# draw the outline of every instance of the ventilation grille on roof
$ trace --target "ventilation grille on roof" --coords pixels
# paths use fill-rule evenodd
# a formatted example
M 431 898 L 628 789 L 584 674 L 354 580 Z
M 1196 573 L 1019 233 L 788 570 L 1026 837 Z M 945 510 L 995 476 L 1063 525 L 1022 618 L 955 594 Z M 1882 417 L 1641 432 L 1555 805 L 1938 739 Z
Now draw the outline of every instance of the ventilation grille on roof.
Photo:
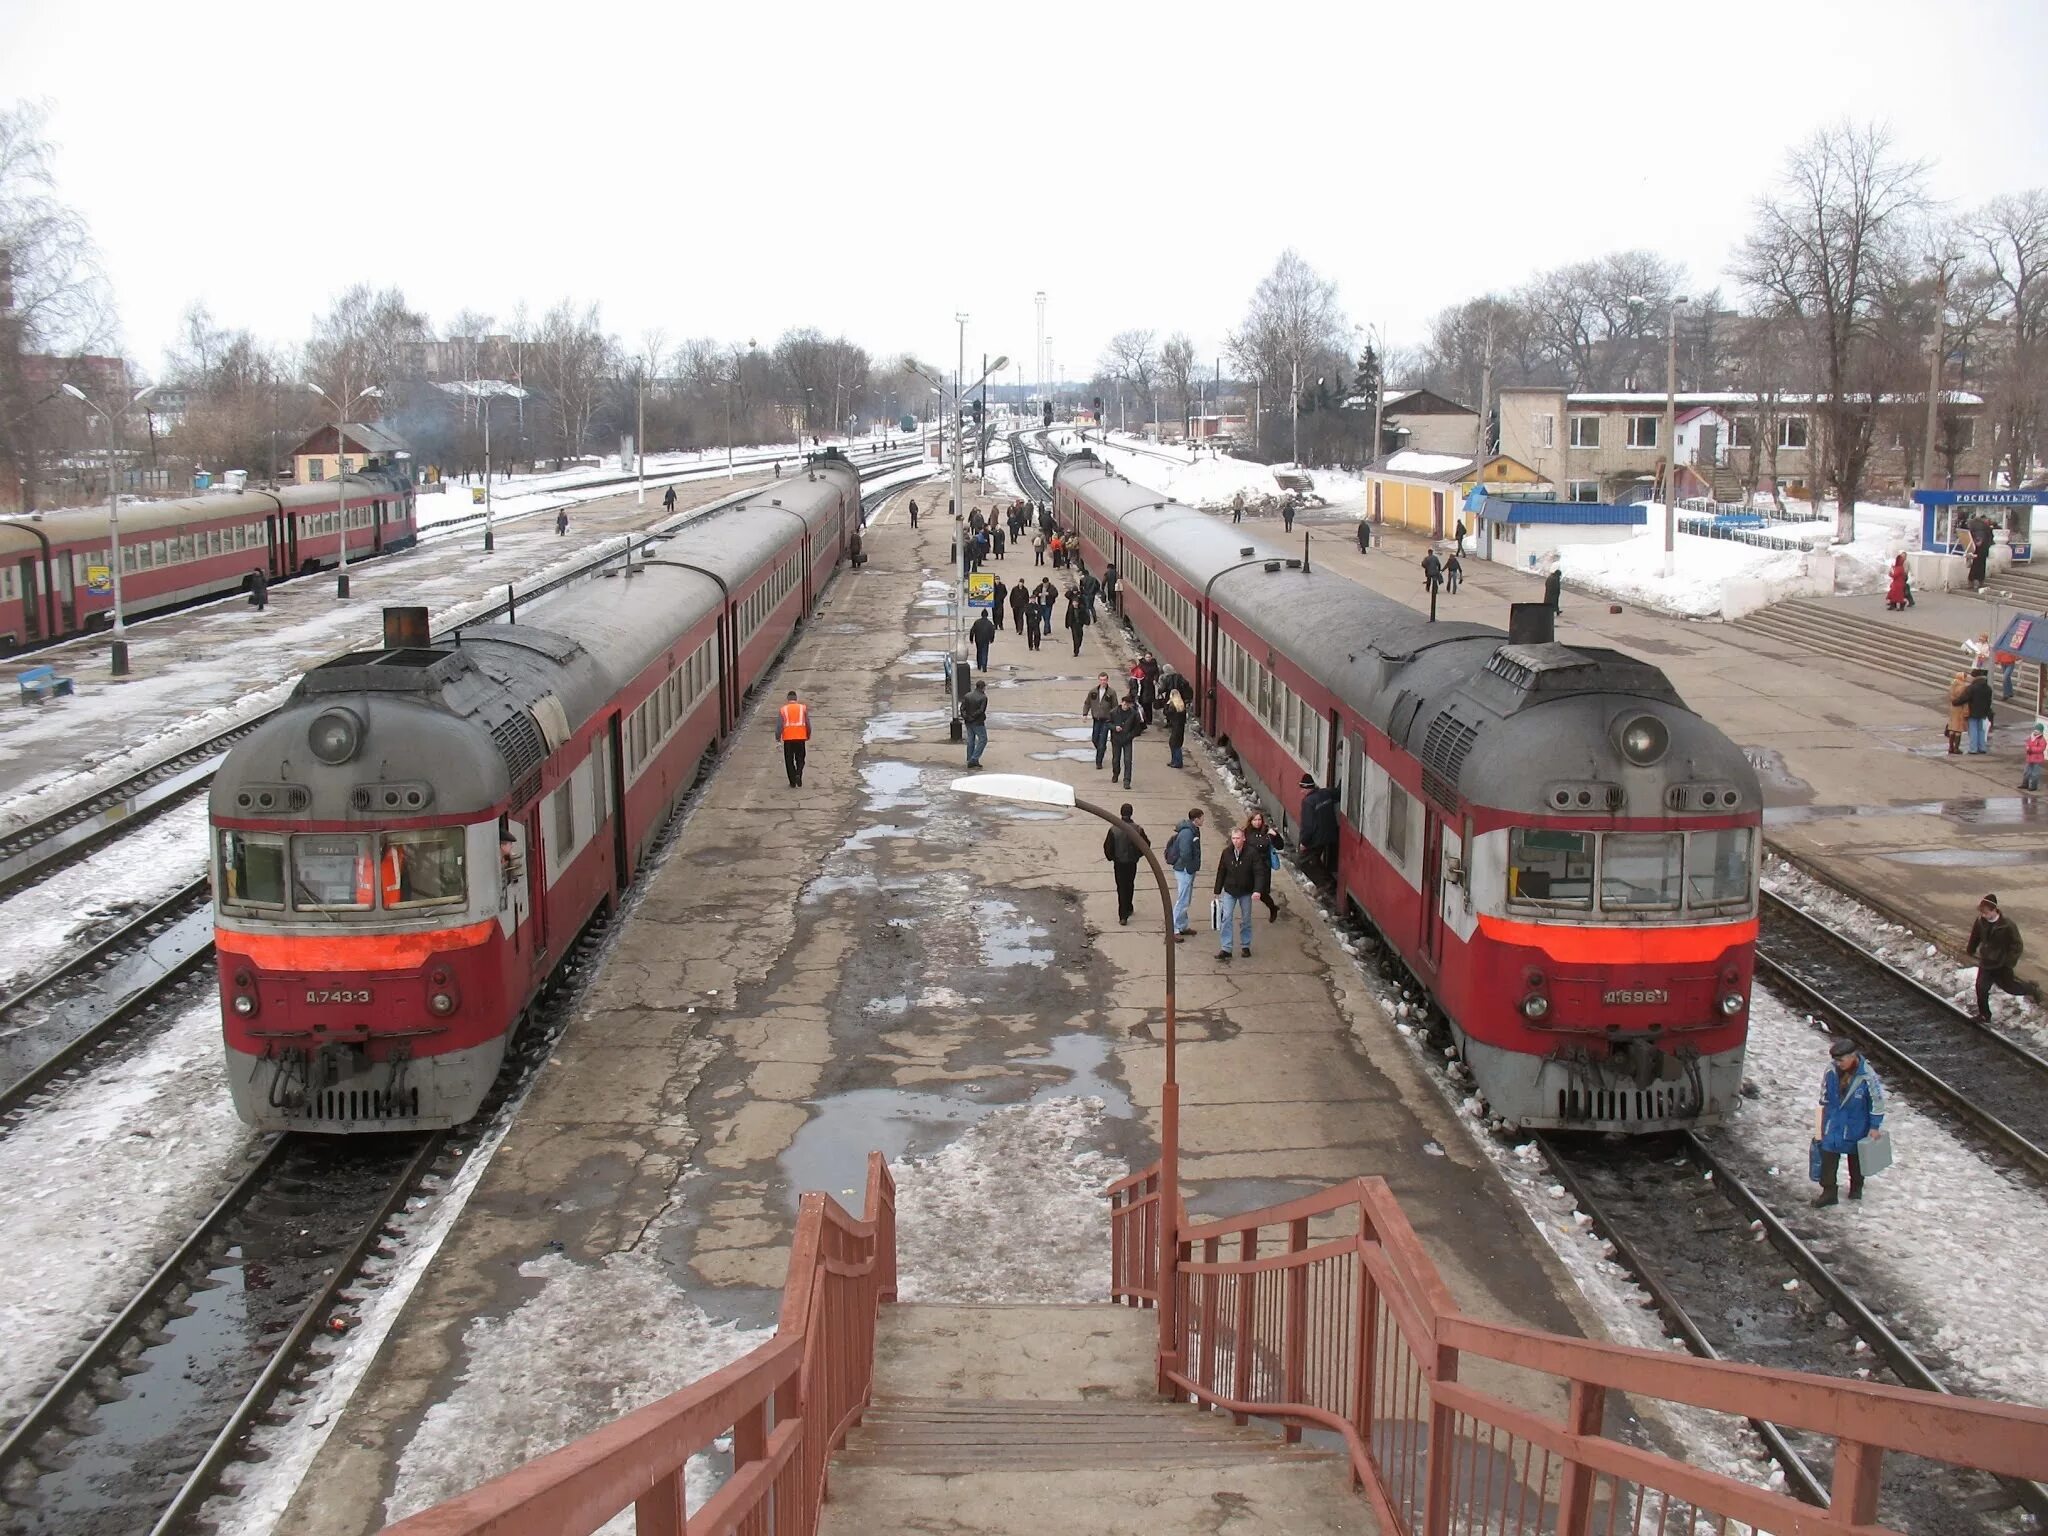
M 1488 673 L 1501 678 L 1518 689 L 1526 689 L 1535 675 L 1533 669 L 1521 662 L 1513 659 L 1503 650 L 1497 650 L 1490 659 L 1485 669 Z
M 513 804 L 518 805 L 531 798 L 538 787 L 540 767 L 547 754 L 546 744 L 538 726 L 530 713 L 520 708 L 492 727 L 492 739 L 506 762 L 513 787 Z
M 1458 802 L 1457 785 L 1463 762 L 1477 735 L 1477 729 L 1444 711 L 1438 714 L 1427 729 L 1422 749 L 1423 785 L 1426 793 L 1447 811 L 1455 811 Z

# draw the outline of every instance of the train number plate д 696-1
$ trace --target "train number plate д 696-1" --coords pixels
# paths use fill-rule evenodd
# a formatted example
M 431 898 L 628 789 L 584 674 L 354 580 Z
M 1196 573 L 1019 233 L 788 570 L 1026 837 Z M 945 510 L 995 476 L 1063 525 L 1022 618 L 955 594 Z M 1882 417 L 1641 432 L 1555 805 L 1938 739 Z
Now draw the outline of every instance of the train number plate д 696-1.
M 1655 1005 L 1668 1003 L 1668 992 L 1661 989 L 1623 989 L 1606 991 L 1603 995 L 1603 1003 L 1607 1005 Z
M 305 1003 L 310 1004 L 369 1004 L 372 999 L 371 989 L 348 990 L 344 989 L 331 990 L 308 990 L 305 994 Z

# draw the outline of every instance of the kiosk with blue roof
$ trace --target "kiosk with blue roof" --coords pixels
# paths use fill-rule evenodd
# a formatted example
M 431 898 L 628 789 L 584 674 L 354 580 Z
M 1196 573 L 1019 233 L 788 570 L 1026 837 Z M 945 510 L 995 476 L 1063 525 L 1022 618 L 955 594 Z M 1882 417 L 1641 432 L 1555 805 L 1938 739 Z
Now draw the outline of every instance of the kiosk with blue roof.
M 2004 528 L 2015 564 L 2031 562 L 2031 520 L 2036 506 L 2048 501 L 2048 489 L 2014 490 L 1953 489 L 1945 490 L 1919 489 L 1912 493 L 1914 502 L 1922 511 L 1922 549 L 1931 553 L 1965 553 L 1969 546 L 1968 525 L 1981 519 L 1989 523 L 1994 530 Z

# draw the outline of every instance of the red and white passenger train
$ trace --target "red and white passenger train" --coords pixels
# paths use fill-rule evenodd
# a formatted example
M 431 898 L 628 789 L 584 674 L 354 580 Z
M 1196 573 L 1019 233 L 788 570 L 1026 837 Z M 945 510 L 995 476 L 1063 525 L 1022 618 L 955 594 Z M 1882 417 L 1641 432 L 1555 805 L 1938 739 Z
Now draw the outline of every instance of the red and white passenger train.
M 1301 556 L 1118 476 L 1085 452 L 1061 463 L 1053 485 L 1059 525 L 1079 531 L 1086 563 L 1122 573 L 1125 614 L 1158 656 L 1193 681 L 1203 729 L 1232 752 L 1269 804 L 1292 812 L 1302 774 L 1341 788 L 1337 869 L 1341 894 L 1429 994 L 1495 1114 L 1524 1127 L 1641 1131 L 1711 1123 L 1729 1110 L 1741 1083 L 1757 925 L 1760 789 L 1742 750 L 1684 705 L 1660 670 L 1616 651 L 1555 644 L 1548 609 L 1523 608 L 1515 636 L 1473 623 L 1434 622 L 1337 574 L 1306 569 Z
M 253 587 L 256 580 L 277 581 L 339 563 L 344 515 L 335 481 L 270 490 L 248 489 L 123 507 L 120 520 L 123 612 L 127 618 Z M 102 505 L 0 519 L 0 651 L 105 628 L 112 616 L 111 541 L 107 507 Z M 347 537 L 350 561 L 410 546 L 416 541 L 415 494 L 403 469 L 372 467 L 345 476 Z
M 451 1127 L 479 1109 L 529 1003 L 593 915 L 623 893 L 704 759 L 738 723 L 746 695 L 794 635 L 859 530 L 859 475 L 829 450 L 805 473 L 686 523 L 626 573 L 570 585 L 520 608 L 515 622 L 483 623 L 430 643 L 420 611 L 378 650 L 347 655 L 308 672 L 290 702 L 230 752 L 211 789 L 218 970 L 231 1089 L 238 1114 L 259 1127 L 335 1133 Z

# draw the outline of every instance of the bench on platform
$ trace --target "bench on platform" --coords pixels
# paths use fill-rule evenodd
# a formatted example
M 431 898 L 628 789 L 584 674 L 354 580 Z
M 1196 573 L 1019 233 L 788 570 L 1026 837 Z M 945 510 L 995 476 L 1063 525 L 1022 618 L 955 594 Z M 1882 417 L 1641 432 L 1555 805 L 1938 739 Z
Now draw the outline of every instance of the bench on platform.
M 45 665 L 25 670 L 18 678 L 22 702 L 40 705 L 52 697 L 75 694 L 73 678 L 58 675 L 52 666 Z

